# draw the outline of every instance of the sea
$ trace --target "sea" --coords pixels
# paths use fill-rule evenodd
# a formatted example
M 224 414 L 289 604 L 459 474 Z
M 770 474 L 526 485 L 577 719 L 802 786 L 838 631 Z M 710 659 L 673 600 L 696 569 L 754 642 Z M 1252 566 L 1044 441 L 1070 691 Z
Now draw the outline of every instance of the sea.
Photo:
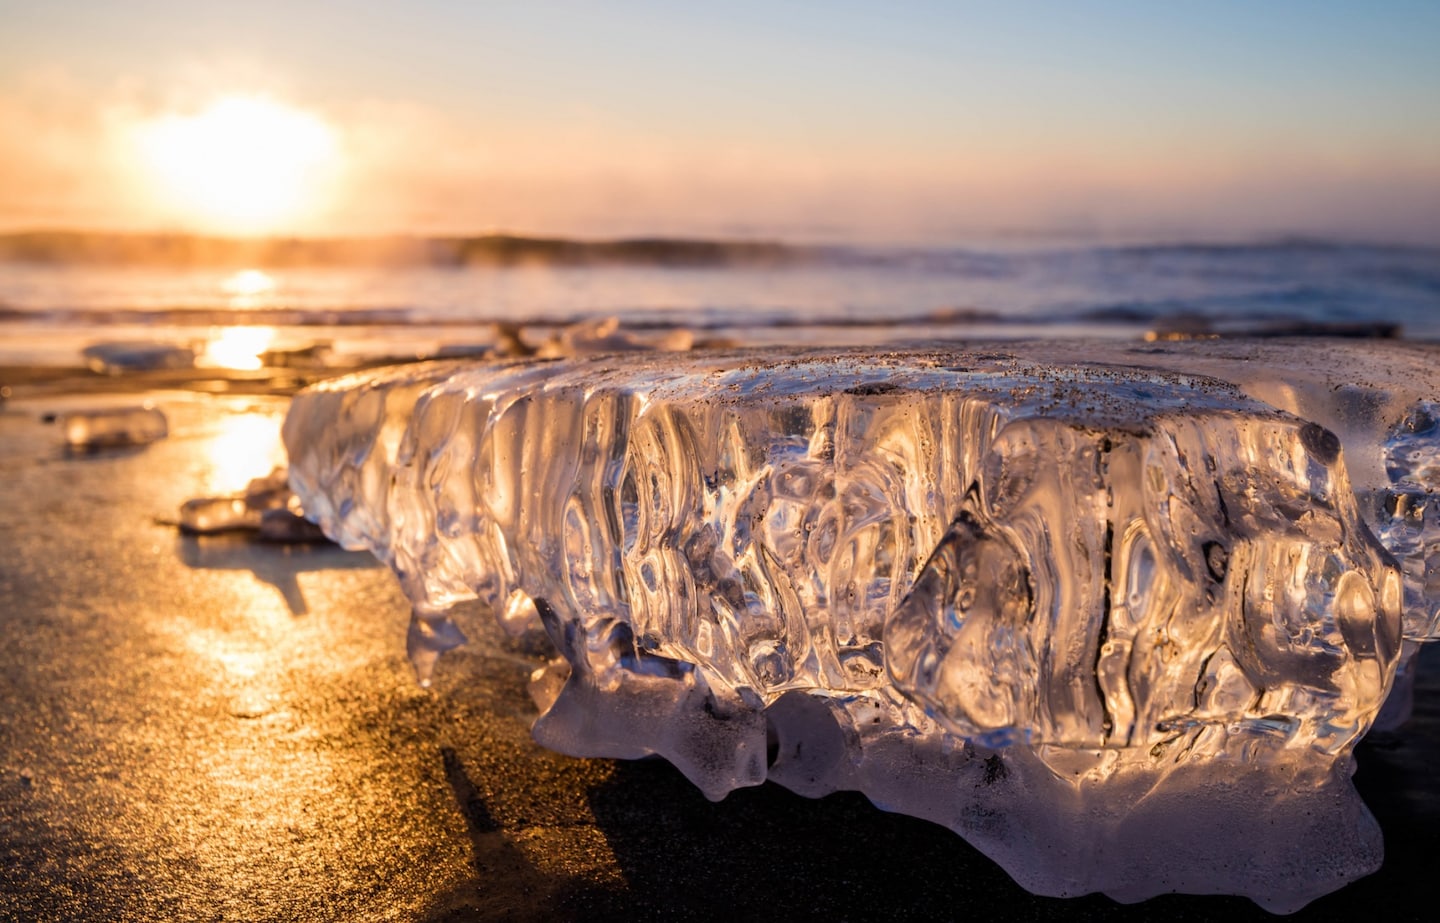
M 178 344 L 198 351 L 241 328 L 266 347 L 300 351 L 321 343 L 341 362 L 481 351 L 495 339 L 496 324 L 551 330 L 613 318 L 634 331 L 690 330 L 700 342 L 793 343 L 1074 336 L 1159 338 L 1320 335 L 1440 340 L 1440 248 L 1303 237 L 1220 242 L 1173 240 L 1106 242 L 1024 238 L 923 246 L 832 245 L 655 238 L 604 242 L 492 235 L 476 238 L 406 238 L 404 247 L 286 241 L 254 248 L 168 236 L 146 250 L 131 237 L 44 234 L 0 236 L 0 365 L 70 365 L 92 344 Z

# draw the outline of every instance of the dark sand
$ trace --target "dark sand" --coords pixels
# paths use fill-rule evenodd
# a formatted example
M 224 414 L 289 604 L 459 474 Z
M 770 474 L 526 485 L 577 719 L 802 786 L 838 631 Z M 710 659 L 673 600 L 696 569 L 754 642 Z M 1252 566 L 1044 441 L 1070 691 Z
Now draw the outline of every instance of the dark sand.
M 541 650 L 503 639 L 477 607 L 465 625 L 473 643 L 442 660 L 433 690 L 418 689 L 403 654 L 407 609 L 392 577 L 368 557 L 335 549 L 259 546 L 234 537 L 184 538 L 162 522 L 185 500 L 267 471 L 265 458 L 245 455 L 284 411 L 283 386 L 218 382 L 151 394 L 171 418 L 172 436 L 142 449 L 69 457 L 43 414 L 95 403 L 103 392 L 136 387 L 110 379 L 24 376 L 0 370 L 0 384 L 15 385 L 0 412 L 0 574 L 5 640 L 0 653 L 0 920 L 48 920 L 931 919 L 1271 919 L 1242 898 L 1170 896 L 1125 908 L 1099 896 L 1063 901 L 1030 896 L 952 832 L 912 818 L 882 813 L 854 794 L 809 801 L 772 785 L 740 791 L 713 805 L 663 761 L 574 760 L 541 750 L 527 736 L 534 713 L 524 683 Z M 1361 747 L 1358 784 L 1386 833 L 1388 859 L 1381 872 L 1312 904 L 1294 919 L 1431 919 L 1431 893 L 1440 840 L 1440 652 L 1435 649 L 1405 736 Z

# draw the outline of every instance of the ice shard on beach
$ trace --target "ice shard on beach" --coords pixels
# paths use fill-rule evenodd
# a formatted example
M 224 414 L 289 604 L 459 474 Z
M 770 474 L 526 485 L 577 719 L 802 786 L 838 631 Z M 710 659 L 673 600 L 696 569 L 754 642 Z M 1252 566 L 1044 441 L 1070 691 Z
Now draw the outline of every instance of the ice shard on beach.
M 268 475 L 252 479 L 242 492 L 220 496 L 192 498 L 181 505 L 177 524 L 183 533 L 205 535 L 234 531 L 262 531 L 268 516 L 272 531 L 282 535 L 292 528 L 283 517 L 299 506 L 288 484 L 288 474 L 284 468 L 276 468 Z
M 1003 349 L 698 353 L 402 367 L 337 379 L 299 394 L 284 425 L 292 485 L 329 537 L 390 564 L 415 608 L 410 647 L 422 673 L 461 636 L 445 615 L 455 602 L 480 597 L 511 622 L 536 612 L 564 661 L 537 680 L 539 743 L 576 756 L 665 756 L 711 797 L 770 779 L 810 796 L 850 788 L 882 806 L 951 826 L 1033 891 L 1060 896 L 1100 891 L 1128 901 L 1170 891 L 1243 894 L 1274 910 L 1289 911 L 1379 866 L 1381 833 L 1350 785 L 1351 750 L 1382 708 L 1404 645 L 1428 637 L 1428 536 L 1380 499 L 1386 465 L 1362 458 L 1363 483 L 1351 484 L 1343 405 L 1303 417 L 1265 390 L 1275 383 L 1214 347 L 1181 348 L 1161 361 L 1115 350 Z M 1413 460 L 1434 448 L 1412 399 L 1375 387 L 1372 407 L 1392 456 Z
M 66 445 L 70 450 L 87 451 L 145 445 L 168 435 L 168 421 L 160 409 L 147 404 L 142 406 L 104 408 L 66 413 L 62 419 Z

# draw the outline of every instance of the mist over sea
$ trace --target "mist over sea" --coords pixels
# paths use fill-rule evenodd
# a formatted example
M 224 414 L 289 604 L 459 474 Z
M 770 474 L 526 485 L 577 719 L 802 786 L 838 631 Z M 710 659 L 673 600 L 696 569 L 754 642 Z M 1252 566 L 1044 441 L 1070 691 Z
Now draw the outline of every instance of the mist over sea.
M 965 246 L 845 246 L 650 238 L 603 242 L 507 236 L 341 240 L 237 240 L 176 235 L 31 234 L 0 237 L 0 321 L 6 362 L 34 361 L 34 343 L 58 336 L 75 341 L 177 336 L 199 327 L 261 325 L 290 329 L 294 339 L 313 329 L 360 331 L 431 328 L 439 343 L 473 340 L 472 328 L 493 323 L 559 325 L 612 316 L 635 328 L 679 327 L 702 331 L 774 331 L 814 325 L 957 337 L 1055 335 L 1175 336 L 1319 334 L 1440 339 L 1440 248 L 1301 238 L 1224 243 L 1160 241 L 1122 244 L 1012 240 Z

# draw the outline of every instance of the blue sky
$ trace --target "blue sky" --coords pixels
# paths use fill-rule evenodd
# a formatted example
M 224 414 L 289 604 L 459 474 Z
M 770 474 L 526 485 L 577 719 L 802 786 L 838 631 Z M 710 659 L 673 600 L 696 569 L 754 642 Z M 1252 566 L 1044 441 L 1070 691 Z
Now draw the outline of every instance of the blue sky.
M 52 219 L 124 222 L 122 195 L 107 213 L 97 178 L 65 177 L 25 139 L 97 152 L 86 136 L 120 119 L 196 108 L 218 93 L 259 93 L 319 115 L 335 126 L 346 149 L 350 189 L 314 225 L 418 228 L 504 226 L 555 232 L 743 229 L 929 235 L 1004 227 L 1072 226 L 1097 229 L 1256 233 L 1292 230 L 1427 239 L 1440 231 L 1440 3 L 927 3 L 464 3 L 435 0 L 407 3 L 28 2 L 0 1 L 0 113 L 11 115 L 0 153 L 21 166 L 0 174 L 0 224 L 43 217 L 48 182 L 56 200 L 91 203 L 73 214 L 56 205 Z M 123 185 L 123 168 L 96 170 Z

